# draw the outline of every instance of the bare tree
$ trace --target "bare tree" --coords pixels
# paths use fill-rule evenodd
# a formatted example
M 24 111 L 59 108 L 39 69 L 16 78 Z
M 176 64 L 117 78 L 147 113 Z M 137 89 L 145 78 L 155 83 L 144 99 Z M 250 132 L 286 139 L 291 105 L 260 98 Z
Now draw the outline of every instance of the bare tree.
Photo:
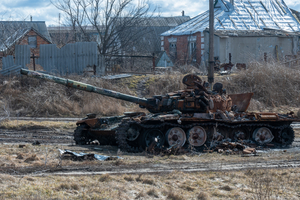
M 131 28 L 144 23 L 152 14 L 149 15 L 149 7 L 146 1 L 143 0 L 138 2 L 138 5 L 133 5 L 135 0 L 51 0 L 52 4 L 65 13 L 66 18 L 74 33 L 75 41 L 98 41 L 98 51 L 107 58 L 113 56 L 111 55 L 119 54 L 137 40 L 143 36 L 143 31 Z

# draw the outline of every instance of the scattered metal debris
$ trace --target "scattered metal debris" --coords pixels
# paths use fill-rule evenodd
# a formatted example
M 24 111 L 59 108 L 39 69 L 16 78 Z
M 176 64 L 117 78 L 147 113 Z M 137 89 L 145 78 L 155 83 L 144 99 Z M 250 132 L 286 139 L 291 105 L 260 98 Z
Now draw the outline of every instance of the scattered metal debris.
M 34 145 L 39 145 L 42 144 L 38 141 L 35 141 L 31 144 Z
M 74 160 L 75 161 L 91 160 L 95 160 L 104 161 L 113 160 L 122 159 L 121 157 L 109 156 L 102 155 L 90 153 L 79 153 L 73 152 L 69 150 L 64 150 L 58 149 L 61 155 L 61 158 Z
M 218 153 L 227 154 L 251 154 L 255 155 L 256 153 L 256 149 L 254 148 L 252 148 L 245 144 L 238 142 L 230 142 L 224 141 L 226 142 L 221 142 L 217 143 L 214 149 L 214 151 L 217 151 Z M 251 146 L 251 143 L 250 144 Z

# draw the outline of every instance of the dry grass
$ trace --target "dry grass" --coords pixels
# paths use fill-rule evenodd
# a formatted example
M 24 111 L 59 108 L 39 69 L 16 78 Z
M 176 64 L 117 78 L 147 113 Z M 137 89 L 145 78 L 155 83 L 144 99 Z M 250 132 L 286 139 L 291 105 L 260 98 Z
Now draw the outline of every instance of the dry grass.
M 264 107 L 276 107 L 284 105 L 299 107 L 300 89 L 300 79 L 298 78 L 300 75 L 300 69 L 292 69 L 284 66 L 276 62 L 265 63 L 253 62 L 248 65 L 248 70 L 243 70 L 232 76 L 228 77 L 226 82 L 224 79 L 224 84 L 228 92 L 228 93 L 232 93 L 253 92 L 254 94 L 253 98 L 255 101 L 251 103 L 258 104 L 256 109 L 260 109 Z M 255 107 L 252 108 L 255 110 Z
M 0 101 L 0 108 L 5 108 L 9 110 L 11 116 L 42 116 L 46 117 L 53 116 L 83 116 L 87 113 L 94 112 L 103 115 L 113 115 L 122 113 L 133 106 L 132 104 L 100 95 L 99 95 L 65 87 L 65 86 L 28 77 L 22 77 L 15 77 L 11 79 L 6 79 L 0 76 L 0 90 L 1 94 Z M 127 94 L 133 94 L 126 86 L 116 85 L 112 82 L 103 80 L 98 78 L 88 78 L 76 76 L 66 78 L 68 78 L 87 83 L 100 87 L 117 91 L 121 91 Z
M 31 129 L 35 128 L 44 129 L 63 129 L 67 130 L 70 129 L 74 130 L 76 127 L 76 123 L 72 122 L 68 122 L 52 121 L 42 121 L 24 120 L 5 120 L 1 122 L 0 123 L 0 128 L 5 129 L 18 129 L 16 130 Z
M 164 174 L 116 175 L 109 174 L 88 176 L 50 176 L 40 177 L 27 175 L 23 176 L 0 174 L 0 199 L 14 199 L 18 198 L 27 199 L 61 199 L 65 198 L 76 199 L 151 199 L 155 198 L 162 199 L 241 199 L 239 198 L 266 199 L 277 196 L 280 199 L 298 199 L 300 192 L 300 168 L 291 168 L 289 169 L 275 169 L 263 170 L 255 169 L 238 171 L 208 172 L 187 173 L 176 171 Z M 85 161 L 81 162 L 69 160 L 60 160 L 57 148 L 64 148 L 66 147 L 46 145 L 34 146 L 28 144 L 23 148 L 18 148 L 18 145 L 0 144 L 0 163 L 2 172 L 6 170 L 11 173 L 19 168 L 26 169 L 34 168 L 40 172 L 49 168 L 54 169 L 62 167 L 71 168 L 86 168 L 88 165 L 91 169 L 100 165 L 106 168 L 110 168 L 115 165 L 115 161 L 107 161 L 103 162 L 95 161 Z M 258 157 L 240 157 L 235 155 L 223 156 L 215 153 L 190 156 L 191 155 L 185 155 L 184 159 L 169 157 L 154 156 L 151 160 L 141 154 L 122 154 L 124 166 L 129 168 L 150 164 L 168 164 L 176 165 L 181 162 L 194 164 L 199 163 L 206 163 L 208 165 L 217 161 L 230 162 L 254 162 L 258 161 L 262 162 L 276 159 L 289 160 L 291 159 L 300 160 L 300 153 L 293 152 L 273 151 L 275 152 L 265 153 Z M 88 152 L 109 155 L 117 155 L 117 149 L 114 151 L 111 149 L 100 152 L 85 149 Z M 68 146 L 68 149 L 78 152 L 82 152 L 84 148 L 75 146 Z M 24 162 L 28 158 L 32 158 L 30 162 Z

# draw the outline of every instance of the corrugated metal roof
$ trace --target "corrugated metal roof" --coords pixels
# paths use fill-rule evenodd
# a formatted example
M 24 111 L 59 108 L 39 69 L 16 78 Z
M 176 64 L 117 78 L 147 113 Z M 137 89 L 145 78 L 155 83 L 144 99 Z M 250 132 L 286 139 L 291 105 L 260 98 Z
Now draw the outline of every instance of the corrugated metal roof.
M 216 30 L 264 30 L 265 28 L 272 29 L 282 30 L 290 32 L 295 32 L 300 31 L 300 23 L 293 13 L 292 13 L 283 0 L 234 0 L 234 6 L 229 1 L 225 0 L 218 0 L 215 6 L 214 13 L 215 18 L 214 22 L 214 26 Z M 197 32 L 201 32 L 209 26 L 209 11 L 207 11 L 202 13 L 188 21 L 172 29 L 163 33 L 162 36 L 179 35 L 183 35 L 192 34 Z
M 128 26 L 143 27 L 156 27 L 160 26 L 167 27 L 174 27 L 179 25 L 189 20 L 191 18 L 188 16 L 176 16 L 174 17 L 155 17 L 139 18 L 133 19 L 135 18 L 127 17 L 122 17 L 118 18 L 115 22 L 117 27 L 118 26 L 120 25 L 127 24 Z
M 0 21 L 0 36 L 2 39 L 0 42 L 1 50 L 3 50 L 8 47 L 12 44 L 24 34 L 24 33 L 32 28 L 38 32 L 39 34 L 50 42 L 52 42 L 51 38 L 49 34 L 46 26 L 45 21 Z
M 153 26 L 157 27 L 159 26 L 168 27 L 172 27 L 177 26 L 189 20 L 191 18 L 188 16 L 177 16 L 173 17 L 152 17 L 147 20 L 143 21 L 145 23 L 142 25 L 147 26 Z

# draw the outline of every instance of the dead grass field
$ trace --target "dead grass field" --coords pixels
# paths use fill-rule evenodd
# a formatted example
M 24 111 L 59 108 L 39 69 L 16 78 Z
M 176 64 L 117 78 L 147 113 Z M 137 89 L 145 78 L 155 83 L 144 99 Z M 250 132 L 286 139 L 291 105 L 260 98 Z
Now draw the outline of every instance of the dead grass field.
M 133 175 L 131 174 L 119 175 L 110 175 L 106 174 L 102 175 L 86 176 L 53 176 L 39 177 L 32 175 L 19 176 L 6 174 L 0 174 L 0 199 L 170 199 L 174 200 L 189 199 L 199 199 L 203 200 L 208 199 L 300 199 L 300 168 L 292 168 L 290 169 L 276 169 L 262 170 L 256 169 L 237 171 L 207 172 L 185 173 L 176 170 L 171 173 L 146 175 L 148 174 Z M 29 161 L 23 166 L 26 167 L 30 162 L 34 165 L 38 165 L 44 162 L 43 157 Z M 98 161 L 86 161 L 82 164 L 88 165 L 92 164 L 101 165 L 102 163 Z M 10 155 L 6 160 L 14 161 L 14 156 Z M 110 165 L 114 165 L 116 161 L 104 161 Z M 22 158 L 19 162 L 25 162 Z M 11 150 L 16 148 L 5 148 Z M 213 157 L 216 155 L 208 154 Z
M 54 129 L 70 130 L 70 129 L 74 130 L 76 127 L 76 123 L 74 122 L 68 122 L 50 121 L 42 121 L 24 120 L 2 120 L 4 121 L 0 122 L 0 128 L 5 129 L 13 129 L 20 130 L 37 128 Z

